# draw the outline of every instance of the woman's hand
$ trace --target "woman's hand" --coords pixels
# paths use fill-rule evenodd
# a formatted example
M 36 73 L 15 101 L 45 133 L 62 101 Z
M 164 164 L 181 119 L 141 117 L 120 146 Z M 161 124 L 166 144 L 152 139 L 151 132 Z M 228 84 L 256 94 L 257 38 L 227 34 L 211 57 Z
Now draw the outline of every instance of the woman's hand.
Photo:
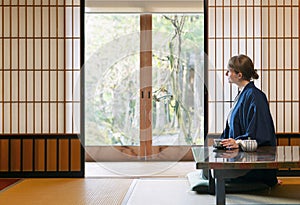
M 229 138 L 227 139 L 223 139 L 221 143 L 222 145 L 228 149 L 235 149 L 239 148 L 239 144 L 237 144 L 236 140 L 233 139 L 233 138 Z

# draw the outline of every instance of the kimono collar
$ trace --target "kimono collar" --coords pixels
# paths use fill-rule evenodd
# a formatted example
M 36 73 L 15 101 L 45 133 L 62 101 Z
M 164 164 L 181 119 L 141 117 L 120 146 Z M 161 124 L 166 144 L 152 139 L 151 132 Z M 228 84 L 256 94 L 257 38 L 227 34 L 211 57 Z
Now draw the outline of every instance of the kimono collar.
M 252 81 L 250 81 L 246 86 L 242 87 L 242 88 L 239 92 L 240 94 L 243 90 L 254 87 L 254 82 Z

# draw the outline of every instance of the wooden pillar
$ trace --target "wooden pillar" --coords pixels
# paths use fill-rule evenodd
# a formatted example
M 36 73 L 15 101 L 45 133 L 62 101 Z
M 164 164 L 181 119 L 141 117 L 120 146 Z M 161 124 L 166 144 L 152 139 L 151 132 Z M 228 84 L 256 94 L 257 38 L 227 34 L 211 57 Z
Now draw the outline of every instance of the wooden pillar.
M 152 155 L 152 150 L 152 14 L 143 14 L 140 18 L 140 32 L 141 30 L 140 39 L 140 156 L 146 158 Z

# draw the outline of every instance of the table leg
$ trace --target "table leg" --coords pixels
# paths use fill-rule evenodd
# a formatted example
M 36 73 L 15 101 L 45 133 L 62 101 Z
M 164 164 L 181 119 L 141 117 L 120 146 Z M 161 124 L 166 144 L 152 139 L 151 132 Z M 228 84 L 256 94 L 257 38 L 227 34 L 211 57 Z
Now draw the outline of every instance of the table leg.
M 226 201 L 225 188 L 225 181 L 223 177 L 219 176 L 215 178 L 216 183 L 215 187 L 216 197 L 216 204 L 219 205 L 225 205 Z
M 226 200 L 225 183 L 225 179 L 232 178 L 237 178 L 237 177 L 245 175 L 249 170 L 228 170 L 216 169 L 214 170 L 213 171 L 213 177 L 215 180 L 215 184 L 216 200 L 216 204 L 219 205 L 224 205 L 226 204 Z

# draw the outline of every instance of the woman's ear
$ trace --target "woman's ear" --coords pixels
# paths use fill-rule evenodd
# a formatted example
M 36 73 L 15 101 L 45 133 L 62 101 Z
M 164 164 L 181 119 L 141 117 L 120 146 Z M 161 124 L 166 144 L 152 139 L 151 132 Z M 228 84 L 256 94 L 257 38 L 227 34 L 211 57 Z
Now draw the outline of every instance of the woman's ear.
M 241 72 L 239 72 L 238 75 L 239 79 L 242 79 L 243 76 Z

